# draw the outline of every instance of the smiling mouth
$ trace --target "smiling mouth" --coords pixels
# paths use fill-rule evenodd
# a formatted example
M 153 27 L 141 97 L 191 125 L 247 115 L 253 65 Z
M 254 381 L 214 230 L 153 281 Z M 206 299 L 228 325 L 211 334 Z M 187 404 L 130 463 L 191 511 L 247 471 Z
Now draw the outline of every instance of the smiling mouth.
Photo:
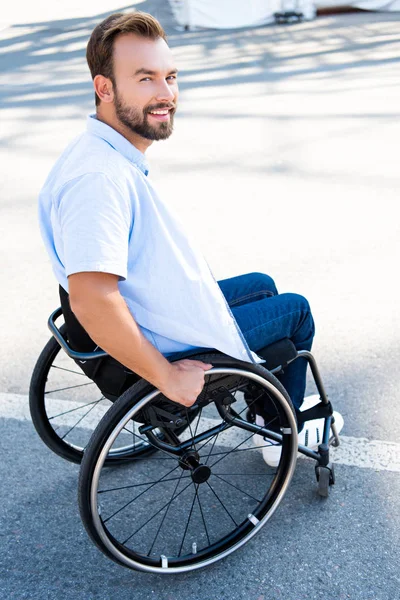
M 149 111 L 148 112 L 149 115 L 156 120 L 161 121 L 168 121 L 170 118 L 170 113 L 172 110 L 172 108 L 166 108 L 162 109 L 156 109 Z

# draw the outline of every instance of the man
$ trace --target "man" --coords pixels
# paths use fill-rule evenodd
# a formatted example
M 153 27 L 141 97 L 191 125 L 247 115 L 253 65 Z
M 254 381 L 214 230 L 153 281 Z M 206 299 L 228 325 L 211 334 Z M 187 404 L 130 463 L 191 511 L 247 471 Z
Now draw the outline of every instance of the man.
M 261 362 L 255 353 L 263 347 L 288 336 L 298 349 L 310 349 L 314 333 L 314 324 L 307 301 L 296 294 L 278 294 L 272 279 L 262 274 L 244 275 L 217 283 L 200 252 L 188 239 L 179 223 L 159 197 L 149 179 L 145 153 L 153 141 L 166 139 L 171 135 L 178 98 L 177 70 L 162 27 L 153 17 L 144 13 L 112 14 L 94 29 L 87 47 L 87 59 L 95 88 L 96 114 L 88 117 L 87 130 L 65 150 L 48 177 L 40 196 L 40 217 L 42 232 L 59 284 L 68 292 L 72 311 L 91 339 L 117 361 L 153 384 L 172 401 L 188 406 L 194 403 L 204 384 L 204 374 L 212 365 L 189 359 L 168 362 L 167 356 L 197 347 L 214 348 L 241 360 Z M 297 409 L 304 400 L 306 364 L 299 360 L 290 365 L 281 380 Z M 265 460 L 271 460 L 269 454 L 280 449 L 268 448 L 263 450 Z M 318 436 L 308 433 L 309 445 L 314 445 Z

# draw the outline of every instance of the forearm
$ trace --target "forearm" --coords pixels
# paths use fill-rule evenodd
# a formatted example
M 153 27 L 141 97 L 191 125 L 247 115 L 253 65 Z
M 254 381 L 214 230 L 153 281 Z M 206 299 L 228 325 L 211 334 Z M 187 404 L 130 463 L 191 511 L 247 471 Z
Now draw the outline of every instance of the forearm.
M 75 300 L 71 299 L 71 308 L 84 328 L 96 344 L 110 355 L 128 368 L 160 389 L 166 387 L 170 374 L 170 364 L 160 352 L 144 337 L 132 316 L 123 298 L 117 289 L 106 294 L 100 294 L 89 290 L 83 299 Z

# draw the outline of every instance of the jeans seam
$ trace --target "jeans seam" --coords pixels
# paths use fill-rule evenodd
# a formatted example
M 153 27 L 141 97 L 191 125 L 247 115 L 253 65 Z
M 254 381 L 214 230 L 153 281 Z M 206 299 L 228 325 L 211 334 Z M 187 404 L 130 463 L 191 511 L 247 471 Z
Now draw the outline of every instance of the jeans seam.
M 259 295 L 265 295 L 268 297 L 274 296 L 274 293 L 269 290 L 260 290 L 245 295 L 235 299 L 229 302 L 229 306 L 233 306 L 239 302 Z

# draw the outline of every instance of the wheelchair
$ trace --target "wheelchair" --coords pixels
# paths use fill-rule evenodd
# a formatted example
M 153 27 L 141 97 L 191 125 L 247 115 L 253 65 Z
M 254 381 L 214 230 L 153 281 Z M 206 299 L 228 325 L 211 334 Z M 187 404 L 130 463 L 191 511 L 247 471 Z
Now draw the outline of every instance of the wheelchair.
M 282 340 L 257 352 L 267 361 L 262 365 L 243 362 L 214 351 L 198 350 L 174 356 L 173 361 L 188 357 L 214 365 L 205 375 L 205 385 L 195 404 L 189 408 L 171 402 L 149 383 L 126 370 L 126 384 L 121 393 L 112 394 L 87 366 L 111 359 L 102 350 L 80 351 L 74 349 L 69 336 L 68 309 L 65 303 L 51 315 L 48 322 L 52 337 L 43 350 L 33 371 L 30 389 L 30 409 L 33 423 L 39 435 L 51 450 L 65 459 L 81 464 L 78 489 L 80 514 L 88 534 L 101 551 L 118 564 L 133 569 L 155 573 L 180 573 L 205 567 L 227 556 L 250 540 L 270 519 L 280 504 L 293 476 L 298 452 L 316 461 L 315 469 L 318 495 L 328 497 L 329 487 L 335 483 L 334 468 L 329 457 L 329 445 L 340 445 L 330 405 L 313 355 L 307 351 L 297 351 L 289 339 Z M 320 403 L 301 413 L 296 413 L 286 391 L 275 376 L 295 360 L 307 360 L 320 396 Z M 322 438 L 317 452 L 298 444 L 298 423 L 321 417 L 325 418 Z M 267 466 L 252 438 L 259 435 L 266 446 L 278 441 L 282 448 L 278 467 Z M 268 413 L 264 428 L 255 423 L 255 408 L 260 401 Z M 59 327 L 55 323 L 63 315 L 66 322 Z

